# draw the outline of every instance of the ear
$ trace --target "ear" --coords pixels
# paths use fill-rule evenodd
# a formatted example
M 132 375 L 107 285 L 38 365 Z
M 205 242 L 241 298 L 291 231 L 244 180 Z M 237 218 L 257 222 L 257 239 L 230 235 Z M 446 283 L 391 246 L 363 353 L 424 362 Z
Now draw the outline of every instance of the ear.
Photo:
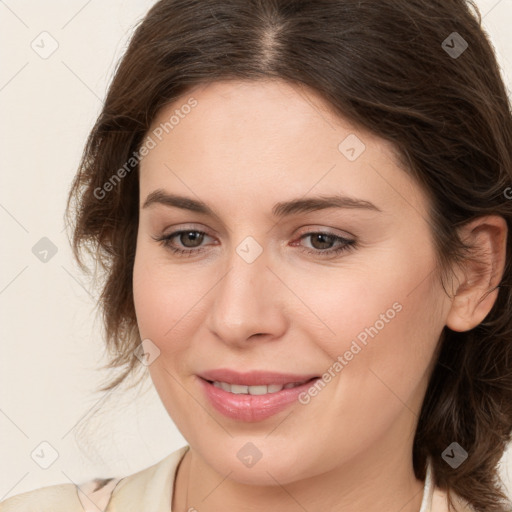
M 473 248 L 469 257 L 462 264 L 462 272 L 458 274 L 458 288 L 452 299 L 452 304 L 446 320 L 446 327 L 459 332 L 470 330 L 480 324 L 489 313 L 496 300 L 499 291 L 498 287 L 504 272 L 506 257 L 507 224 L 504 218 L 496 215 L 477 218 L 463 226 L 459 232 L 463 241 L 470 244 Z

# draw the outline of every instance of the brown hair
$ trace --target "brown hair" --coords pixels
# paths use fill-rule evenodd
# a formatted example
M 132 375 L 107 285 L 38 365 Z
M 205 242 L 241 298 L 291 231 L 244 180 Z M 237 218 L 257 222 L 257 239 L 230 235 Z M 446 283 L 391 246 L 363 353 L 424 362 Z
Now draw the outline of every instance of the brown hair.
M 138 225 L 138 151 L 157 112 L 195 86 L 222 79 L 281 79 L 316 90 L 337 114 L 393 143 L 405 168 L 421 185 L 431 200 L 430 220 L 442 272 L 454 261 L 463 261 L 468 254 L 455 228 L 481 215 L 498 214 L 512 227 L 512 188 L 512 120 L 510 104 L 491 44 L 481 25 L 481 14 L 472 2 L 461 0 L 161 0 L 153 6 L 137 28 L 115 74 L 97 122 L 91 132 L 68 200 L 67 215 L 73 226 L 73 253 L 84 271 L 83 249 L 87 249 L 104 272 L 100 302 L 111 359 L 108 367 L 123 369 L 102 391 L 115 389 L 141 366 L 133 353 L 140 342 L 133 303 L 132 276 Z M 489 512 L 510 510 L 496 469 L 512 431 L 512 264 L 511 260 L 512 238 L 508 236 L 506 266 L 496 302 L 484 322 L 468 332 L 455 332 L 445 327 L 439 345 L 438 356 L 421 411 L 413 447 L 415 476 L 424 480 L 427 455 L 432 459 L 435 484 L 464 498 L 478 510 Z M 440 455 L 455 440 L 469 453 L 466 461 L 454 471 Z

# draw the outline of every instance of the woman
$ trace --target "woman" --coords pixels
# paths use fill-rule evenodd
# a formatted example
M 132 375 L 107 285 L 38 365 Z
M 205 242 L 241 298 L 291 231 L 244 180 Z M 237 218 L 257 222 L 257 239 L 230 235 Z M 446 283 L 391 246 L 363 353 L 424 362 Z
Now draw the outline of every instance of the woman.
M 75 221 L 73 245 L 78 260 L 86 247 L 107 272 L 101 301 L 109 345 L 117 353 L 111 365 L 123 371 L 104 388 L 110 390 L 146 367 L 165 408 L 189 444 L 152 466 L 133 475 L 85 483 L 80 490 L 71 484 L 47 487 L 8 499 L 0 510 L 149 510 L 154 511 L 285 510 L 441 512 L 452 510 L 506 511 L 512 506 L 501 488 L 496 468 L 512 432 L 511 237 L 507 236 L 512 220 L 512 121 L 509 102 L 492 48 L 481 27 L 477 8 L 461 0 L 162 0 L 152 8 L 138 28 L 118 68 L 70 193 L 69 213 Z

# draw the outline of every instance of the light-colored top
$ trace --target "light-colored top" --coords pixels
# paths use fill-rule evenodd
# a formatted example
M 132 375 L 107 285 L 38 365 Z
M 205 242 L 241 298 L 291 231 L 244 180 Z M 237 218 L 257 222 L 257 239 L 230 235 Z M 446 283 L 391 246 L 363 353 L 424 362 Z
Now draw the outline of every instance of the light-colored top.
M 171 512 L 173 488 L 178 466 L 190 446 L 186 444 L 157 463 L 136 473 L 122 478 L 94 479 L 77 486 L 71 483 L 48 486 L 14 496 L 0 503 L 0 512 L 145 512 Z M 445 493 L 433 485 L 431 461 L 428 461 L 423 497 L 420 512 L 448 512 Z M 461 501 L 461 512 L 471 510 Z

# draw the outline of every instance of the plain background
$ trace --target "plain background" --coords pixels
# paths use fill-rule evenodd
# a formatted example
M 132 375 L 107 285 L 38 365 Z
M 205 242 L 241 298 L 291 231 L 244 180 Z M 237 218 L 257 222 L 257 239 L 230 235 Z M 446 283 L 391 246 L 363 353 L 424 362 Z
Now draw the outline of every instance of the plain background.
M 154 2 L 149 0 L 48 0 L 44 1 L 0 0 L 0 68 L 1 156 L 0 221 L 2 229 L 2 264 L 0 270 L 0 303 L 2 334 L 2 354 L 0 364 L 0 500 L 39 487 L 60 483 L 80 483 L 90 478 L 127 475 L 153 464 L 186 443 L 168 416 L 150 382 L 144 387 L 146 394 L 133 391 L 103 398 L 93 391 L 106 375 L 97 369 L 106 362 L 101 336 L 101 321 L 94 311 L 98 290 L 92 289 L 73 261 L 64 227 L 63 213 L 68 190 L 77 167 L 86 138 L 97 116 L 116 63 L 122 53 L 135 25 Z M 478 0 L 484 27 L 493 41 L 509 93 L 512 82 L 512 35 L 512 0 Z M 511 494 L 512 456 L 508 450 L 502 462 L 502 474 Z M 49 249 L 47 261 L 41 261 L 33 251 L 33 246 Z M 43 55 L 57 43 L 59 48 L 50 56 Z

